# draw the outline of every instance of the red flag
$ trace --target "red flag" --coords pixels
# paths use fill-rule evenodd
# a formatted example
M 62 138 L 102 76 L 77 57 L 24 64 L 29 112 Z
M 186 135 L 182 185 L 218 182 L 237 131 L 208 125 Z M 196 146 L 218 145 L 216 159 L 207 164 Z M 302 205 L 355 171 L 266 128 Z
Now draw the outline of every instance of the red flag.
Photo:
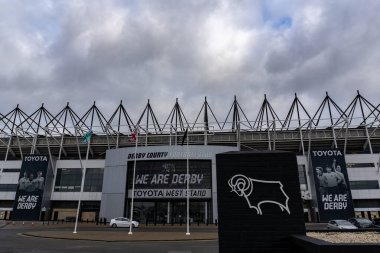
M 136 139 L 136 132 L 137 131 L 133 132 L 131 137 L 132 139 L 132 141 L 136 141 L 137 137 Z

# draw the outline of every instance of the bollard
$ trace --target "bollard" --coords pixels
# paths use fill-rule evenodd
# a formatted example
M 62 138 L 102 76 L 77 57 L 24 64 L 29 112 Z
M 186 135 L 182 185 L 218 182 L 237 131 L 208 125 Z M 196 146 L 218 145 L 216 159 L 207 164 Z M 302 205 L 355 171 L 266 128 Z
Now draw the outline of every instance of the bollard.
M 23 227 L 25 224 L 23 220 L 22 225 Z
M 12 223 L 13 227 L 15 224 L 14 220 Z
M 216 218 L 215 220 L 215 226 L 219 225 L 218 224 L 218 222 Z
M 32 224 L 32 227 L 34 227 L 34 222 L 30 223 Z

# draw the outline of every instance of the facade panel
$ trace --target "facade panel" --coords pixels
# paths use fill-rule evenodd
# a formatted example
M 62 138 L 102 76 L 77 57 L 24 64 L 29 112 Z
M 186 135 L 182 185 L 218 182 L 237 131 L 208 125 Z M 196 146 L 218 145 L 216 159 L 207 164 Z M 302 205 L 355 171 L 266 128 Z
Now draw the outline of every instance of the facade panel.
M 118 211 L 108 217 L 115 215 L 125 215 L 129 214 L 129 207 L 128 198 L 126 198 L 127 178 L 127 172 L 128 162 L 133 162 L 133 159 L 128 159 L 128 155 L 134 152 L 134 147 L 118 149 L 120 153 L 114 150 L 110 150 L 106 160 L 99 159 L 87 161 L 88 168 L 105 168 L 104 170 L 101 192 L 82 192 L 82 200 L 87 201 L 100 201 L 106 203 L 109 198 L 110 206 L 117 206 Z M 374 181 L 378 176 L 378 168 L 379 154 L 346 154 L 346 160 L 347 164 L 356 165 L 347 168 L 349 181 Z M 305 214 L 306 220 L 317 220 L 314 215 L 318 211 L 313 204 L 313 199 L 311 193 L 313 185 L 311 184 L 313 177 L 312 171 L 308 164 L 308 156 L 297 155 L 297 161 L 298 165 L 305 168 L 306 176 L 305 184 L 300 184 L 301 194 L 304 201 Z M 379 202 L 373 201 L 370 206 L 362 207 L 361 203 L 368 200 L 380 200 L 380 189 L 365 189 L 365 185 L 361 190 L 352 189 L 351 193 L 354 200 L 355 215 L 364 216 L 368 216 L 367 211 L 380 211 L 380 206 Z M 211 174 L 212 179 L 211 192 L 211 203 L 202 203 L 202 213 L 208 212 L 213 221 L 218 218 L 217 204 L 215 203 L 217 191 L 216 183 L 215 162 L 215 158 L 210 156 L 211 165 L 212 169 Z M 150 148 L 156 152 L 169 152 L 173 151 L 168 159 L 174 159 L 173 152 L 178 155 L 177 159 L 182 160 L 186 159 L 186 153 L 181 153 L 179 150 L 185 151 L 186 147 L 175 147 L 162 146 L 158 147 L 138 147 L 140 153 L 145 152 Z M 50 199 L 56 201 L 78 201 L 79 197 L 79 192 L 63 192 L 53 191 L 50 196 Z M 58 160 L 55 167 L 56 169 L 55 177 L 57 177 L 59 169 L 75 169 L 80 171 L 81 169 L 79 160 Z M 180 204 L 176 203 L 170 203 L 164 202 L 157 202 L 156 206 L 156 210 L 160 210 L 166 205 L 165 211 L 169 208 L 169 212 L 164 215 L 166 219 L 172 217 L 175 212 L 182 213 Z M 18 183 L 18 173 L 2 172 L 0 178 L 0 185 L 14 185 Z M 2 201 L 14 201 L 15 195 L 15 191 L 0 191 L 0 208 L 10 208 L 1 206 Z M 1 161 L 0 164 L 5 168 L 16 169 L 21 167 L 21 161 Z M 210 148 L 199 146 L 191 147 L 193 154 L 201 154 L 204 158 Z M 109 205 L 104 204 L 97 212 L 99 217 L 106 217 L 104 208 Z M 151 212 L 144 203 L 144 201 L 136 201 L 136 205 L 143 205 L 145 212 Z M 234 147 L 223 147 L 224 150 L 235 149 Z M 370 218 L 379 217 L 379 214 L 374 213 Z M 55 217 L 52 212 L 46 219 Z M 162 158 L 148 158 L 151 160 L 162 160 Z M 6 217 L 11 218 L 9 209 Z M 365 165 L 374 163 L 375 167 Z M 218 153 L 220 151 L 216 150 L 212 152 Z M 110 166 L 104 167 L 106 163 Z M 176 223 L 179 220 L 177 215 Z M 207 221 L 204 217 L 202 220 Z

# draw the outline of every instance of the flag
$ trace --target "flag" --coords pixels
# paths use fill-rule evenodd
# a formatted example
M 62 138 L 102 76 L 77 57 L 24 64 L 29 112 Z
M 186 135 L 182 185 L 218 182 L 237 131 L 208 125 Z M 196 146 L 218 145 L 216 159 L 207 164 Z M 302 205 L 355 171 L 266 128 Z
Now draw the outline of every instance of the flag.
M 132 135 L 132 140 L 135 141 L 136 141 L 136 132 L 133 132 Z
M 136 129 L 133 133 L 132 131 L 131 137 L 131 141 L 133 142 L 137 140 L 137 131 Z
M 89 142 L 91 138 L 92 132 L 91 128 L 84 136 L 82 142 L 84 144 L 90 143 Z
M 188 128 L 186 128 L 186 130 L 183 136 L 181 145 L 183 146 L 185 141 L 187 137 L 188 132 Z

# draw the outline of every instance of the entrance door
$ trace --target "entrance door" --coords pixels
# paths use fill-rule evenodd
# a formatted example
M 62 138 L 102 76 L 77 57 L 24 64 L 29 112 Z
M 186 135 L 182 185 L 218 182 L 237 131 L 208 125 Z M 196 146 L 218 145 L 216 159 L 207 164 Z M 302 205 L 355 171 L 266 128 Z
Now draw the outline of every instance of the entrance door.
M 205 202 L 203 201 L 201 202 L 190 202 L 190 222 L 196 222 L 205 223 Z
M 190 202 L 190 208 L 189 206 L 190 212 L 189 219 L 190 223 L 198 222 L 198 220 L 201 224 L 206 222 L 205 217 L 205 204 L 208 202 L 202 201 L 199 201 L 195 202 Z M 183 224 L 187 222 L 187 202 L 172 202 L 172 214 L 173 222 L 176 223 L 181 223 L 181 219 Z
M 172 202 L 172 215 L 173 223 L 186 223 L 187 211 L 186 202 Z
M 168 205 L 166 201 L 164 202 L 156 202 L 156 222 L 160 224 L 167 223 Z
M 155 218 L 155 202 L 140 202 L 136 201 L 135 203 L 134 201 L 134 207 L 133 220 L 139 221 L 139 222 L 144 224 L 149 223 L 153 223 Z M 130 217 L 130 210 L 128 210 L 128 213 L 127 217 Z
M 187 220 L 187 205 L 186 201 L 174 201 L 170 203 L 166 201 L 148 202 L 141 202 L 135 201 L 133 211 L 134 209 L 133 219 L 138 221 L 141 223 L 154 223 L 161 224 L 174 222 L 172 223 L 181 224 L 179 223 L 185 224 Z M 194 201 L 190 203 L 190 214 L 189 219 L 191 223 L 195 223 L 199 221 L 201 223 L 206 223 L 207 216 L 209 218 L 209 222 L 212 222 L 211 218 L 211 214 L 210 201 Z M 127 217 L 131 216 L 129 213 Z

